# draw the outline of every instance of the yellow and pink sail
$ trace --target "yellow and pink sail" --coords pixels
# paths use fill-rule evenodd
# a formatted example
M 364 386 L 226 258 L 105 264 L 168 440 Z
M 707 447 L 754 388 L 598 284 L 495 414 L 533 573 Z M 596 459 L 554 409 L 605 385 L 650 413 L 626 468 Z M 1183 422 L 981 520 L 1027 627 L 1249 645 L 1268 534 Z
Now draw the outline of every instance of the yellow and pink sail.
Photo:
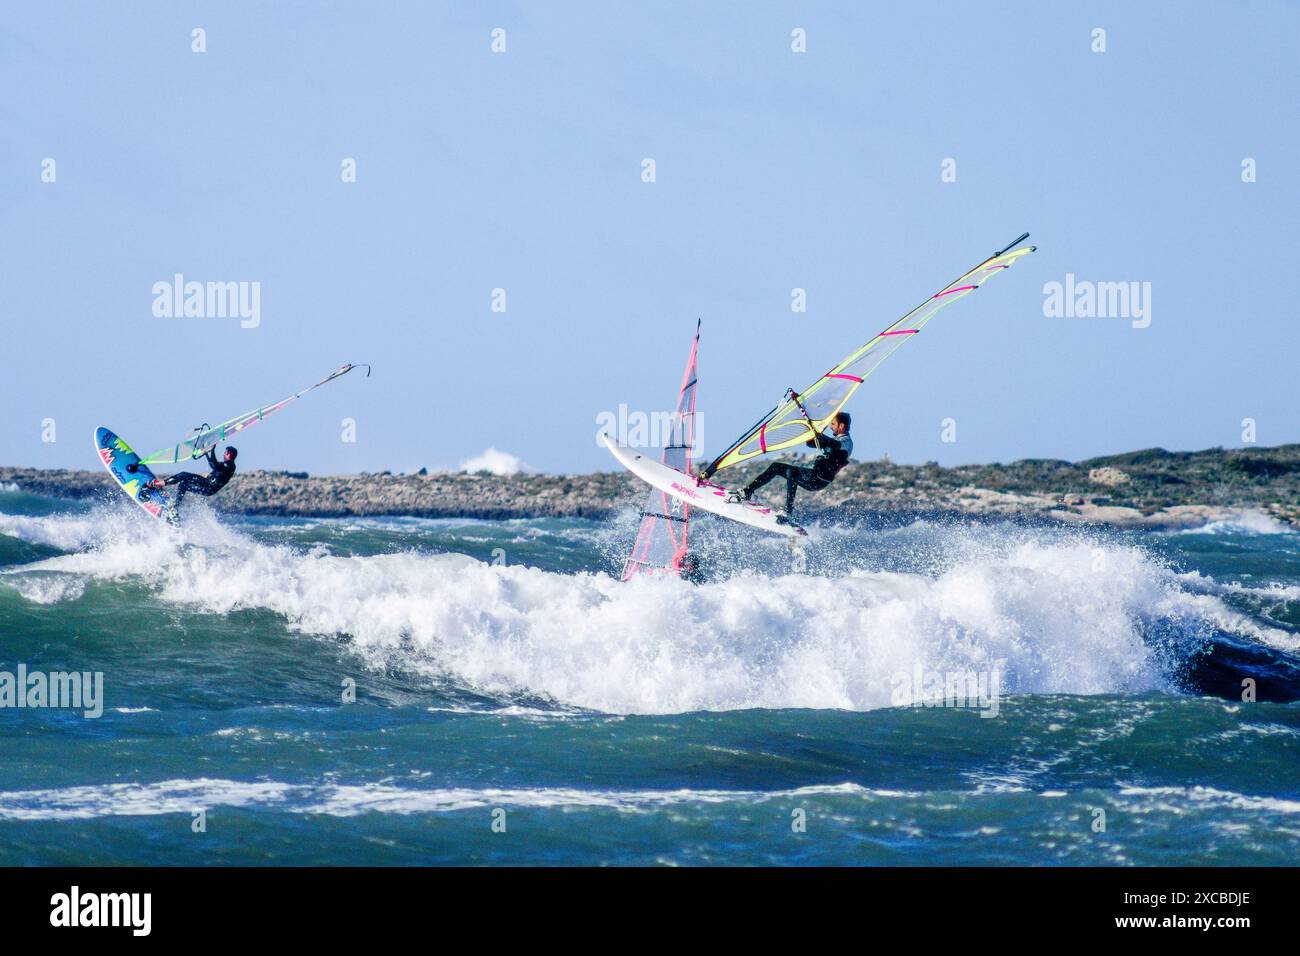
M 947 285 L 850 354 L 811 385 L 799 392 L 788 391 L 786 398 L 712 461 L 700 474 L 705 480 L 719 470 L 771 453 L 802 445 L 824 429 L 867 378 L 882 362 L 913 337 L 941 310 L 979 289 L 989 279 L 1010 267 L 1036 247 L 1022 244 L 1030 235 L 1026 233 Z

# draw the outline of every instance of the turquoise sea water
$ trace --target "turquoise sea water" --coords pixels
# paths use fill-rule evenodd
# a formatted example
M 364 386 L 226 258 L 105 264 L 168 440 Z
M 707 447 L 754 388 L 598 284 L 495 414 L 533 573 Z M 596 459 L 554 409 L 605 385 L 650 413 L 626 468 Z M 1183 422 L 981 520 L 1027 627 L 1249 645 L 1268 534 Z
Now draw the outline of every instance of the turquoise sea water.
M 71 504 L 0 489 L 0 671 L 103 673 L 103 716 L 68 708 L 0 708 L 0 864 L 477 864 L 1292 864 L 1300 854 L 1300 537 L 1259 517 L 1182 534 L 1116 533 L 968 521 L 812 529 L 804 573 L 793 573 L 786 544 L 700 520 L 694 535 L 712 578 L 699 587 L 675 580 L 616 581 L 634 521 L 538 521 L 217 519 L 202 501 L 172 530 L 119 501 Z M 928 675 L 995 679 L 997 693 L 962 706 L 925 706 Z M 1242 702 L 1242 680 L 1251 680 L 1259 701 Z

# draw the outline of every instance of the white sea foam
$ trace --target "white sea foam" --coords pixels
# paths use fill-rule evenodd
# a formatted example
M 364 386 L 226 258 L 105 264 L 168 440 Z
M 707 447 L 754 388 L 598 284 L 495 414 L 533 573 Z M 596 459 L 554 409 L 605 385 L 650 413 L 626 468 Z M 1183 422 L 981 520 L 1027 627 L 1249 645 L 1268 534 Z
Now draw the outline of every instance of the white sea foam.
M 281 616 L 293 630 L 310 635 L 348 635 L 357 655 L 377 669 L 399 666 L 460 684 L 489 697 L 542 697 L 569 707 L 619 714 L 767 707 L 869 709 L 894 705 L 895 683 L 919 670 L 946 674 L 1000 669 L 1002 693 L 1117 693 L 1167 689 L 1164 674 L 1143 636 L 1143 626 L 1158 621 L 1167 633 L 1201 635 L 1218 628 L 1290 650 L 1298 639 L 1231 609 L 1221 595 L 1196 588 L 1133 546 L 1065 534 L 983 528 L 932 529 L 944 560 L 928 574 L 857 570 L 832 576 L 748 573 L 697 587 L 675 579 L 640 578 L 625 585 L 603 574 L 558 574 L 520 566 L 494 566 L 457 554 L 400 553 L 354 558 L 259 543 L 195 507 L 178 530 L 131 512 L 31 519 L 21 533 L 87 547 L 0 574 L 34 601 L 68 600 L 79 592 L 32 583 L 39 578 L 144 582 L 162 602 L 204 614 L 263 608 Z
M 80 576 L 52 573 L 31 572 L 0 579 L 0 582 L 12 587 L 25 599 L 36 604 L 52 605 L 78 598 L 84 593 L 86 580 Z
M 388 783 L 342 784 L 293 784 L 275 781 L 248 782 L 225 779 L 197 778 L 141 783 L 107 784 L 0 792 L 0 820 L 55 821 L 170 814 L 191 815 L 197 808 L 234 807 L 342 817 L 371 813 L 406 815 L 493 809 L 594 809 L 636 814 L 689 805 L 757 804 L 827 798 L 860 800 L 863 804 L 926 798 L 924 793 L 865 787 L 853 783 L 823 784 L 780 790 L 662 789 L 608 790 L 553 787 L 529 788 L 413 787 Z M 1220 813 L 1238 811 L 1289 816 L 1300 813 L 1300 801 L 1198 787 L 1121 787 L 1116 794 L 1132 814 L 1182 815 L 1199 811 Z M 1068 799 L 1068 792 L 1057 789 L 1036 792 L 1040 799 Z M 983 790 L 982 796 L 1028 791 L 1017 789 Z
M 589 716 L 585 711 L 578 710 L 568 711 L 511 705 L 496 707 L 474 707 L 459 705 L 457 706 L 430 706 L 425 709 L 431 713 L 447 713 L 463 715 L 518 717 L 527 720 L 550 722 L 568 720 L 576 717 L 585 718 Z M 618 717 L 602 717 L 602 719 L 622 719 Z
M 172 780 L 148 784 L 116 784 L 67 787 L 59 789 L 0 792 L 0 820 L 68 820 L 115 816 L 144 816 L 172 813 L 190 814 L 194 810 L 217 805 L 231 807 L 265 805 L 284 798 L 293 788 L 288 784 L 268 782 L 249 783 L 225 780 L 196 779 L 192 780 Z
M 35 517 L 0 513 L 0 534 L 36 544 L 44 545 L 62 550 L 75 550 L 88 547 L 103 540 L 109 532 L 105 523 L 114 520 L 110 512 L 98 511 L 93 513 Z
M 486 472 L 499 476 L 506 476 L 535 471 L 516 456 L 508 452 L 490 447 L 479 455 L 465 461 L 460 466 L 460 471 L 469 473 Z
M 1267 625 L 1233 609 L 1218 598 L 1222 596 L 1240 595 L 1256 599 L 1282 602 L 1293 601 L 1300 597 L 1300 587 L 1273 582 L 1261 587 L 1252 587 L 1235 582 L 1220 584 L 1197 572 L 1185 572 L 1175 577 L 1183 589 L 1183 604 L 1196 607 L 1206 622 L 1218 629 L 1234 633 L 1282 651 L 1291 652 L 1300 651 L 1300 636 L 1284 629 Z
M 1127 787 L 1120 790 L 1120 795 L 1136 802 L 1128 810 L 1135 813 L 1158 812 L 1184 812 L 1188 807 L 1210 810 L 1230 809 L 1260 811 L 1289 814 L 1300 814 L 1300 800 L 1249 795 L 1202 786 L 1186 787 Z
M 568 788 L 413 788 L 382 783 L 349 785 L 330 784 L 310 785 L 199 778 L 143 783 L 96 785 L 40 790 L 0 792 L 0 820 L 70 820 L 122 816 L 143 816 L 179 813 L 188 815 L 198 808 L 240 807 L 282 810 L 286 812 L 347 817 L 372 812 L 395 814 L 440 813 L 500 807 L 544 809 L 567 808 L 610 809 L 627 813 L 648 812 L 677 805 L 696 804 L 756 803 L 823 796 L 856 797 L 865 801 L 921 796 L 917 794 L 865 788 L 851 783 L 809 786 L 779 791 L 686 789 L 664 790 L 583 790 Z
M 1180 530 L 1177 534 L 1255 534 L 1259 535 L 1296 534 L 1295 528 L 1259 510 L 1248 510 L 1236 514 L 1229 518 L 1213 521 L 1197 527 Z
M 1300 585 L 1289 585 L 1278 582 L 1270 582 L 1261 586 L 1244 585 L 1238 582 L 1222 585 L 1224 592 L 1230 592 L 1264 600 L 1287 602 L 1300 600 Z

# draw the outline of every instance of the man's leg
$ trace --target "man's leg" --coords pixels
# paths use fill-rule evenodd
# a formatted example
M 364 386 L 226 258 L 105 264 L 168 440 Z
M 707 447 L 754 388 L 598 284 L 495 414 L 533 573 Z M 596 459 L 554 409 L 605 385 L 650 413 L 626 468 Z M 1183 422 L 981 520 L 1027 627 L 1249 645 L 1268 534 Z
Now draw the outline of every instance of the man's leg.
M 172 504 L 173 509 L 179 509 L 180 504 L 187 491 L 191 490 L 195 482 L 203 483 L 203 477 L 187 472 L 183 472 L 168 476 L 164 483 L 169 486 L 175 486 L 176 491 Z
M 792 516 L 795 497 L 796 487 L 811 491 L 818 491 L 828 486 L 830 482 L 819 476 L 810 468 L 799 467 L 793 469 L 788 481 L 786 516 Z
M 797 472 L 804 469 L 792 469 L 787 475 L 785 514 L 792 517 L 796 493 L 798 476 Z
M 773 462 L 758 476 L 742 489 L 741 496 L 746 500 L 750 499 L 755 492 L 777 477 L 783 476 L 789 478 L 791 466 L 784 462 Z

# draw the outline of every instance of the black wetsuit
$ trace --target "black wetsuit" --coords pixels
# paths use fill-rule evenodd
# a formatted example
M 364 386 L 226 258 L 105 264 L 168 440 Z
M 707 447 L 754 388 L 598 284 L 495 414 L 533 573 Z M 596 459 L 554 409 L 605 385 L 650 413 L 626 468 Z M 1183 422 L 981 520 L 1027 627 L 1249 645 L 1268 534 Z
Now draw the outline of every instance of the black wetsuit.
M 211 470 L 207 477 L 187 472 L 182 472 L 167 476 L 164 484 L 176 487 L 176 494 L 172 506 L 178 508 L 186 493 L 191 492 L 203 496 L 211 496 L 220 491 L 235 473 L 236 467 L 234 463 L 218 460 L 214 448 L 208 450 L 207 457 Z
M 785 514 L 792 514 L 797 487 L 815 492 L 828 486 L 844 466 L 848 464 L 853 445 L 851 437 L 847 434 L 838 438 L 828 429 L 818 438 L 822 452 L 809 468 L 784 462 L 774 462 L 743 489 L 742 496 L 747 500 L 759 489 L 777 477 L 784 477 L 787 482 Z M 806 444 L 811 447 L 816 447 L 817 443 L 810 439 Z

